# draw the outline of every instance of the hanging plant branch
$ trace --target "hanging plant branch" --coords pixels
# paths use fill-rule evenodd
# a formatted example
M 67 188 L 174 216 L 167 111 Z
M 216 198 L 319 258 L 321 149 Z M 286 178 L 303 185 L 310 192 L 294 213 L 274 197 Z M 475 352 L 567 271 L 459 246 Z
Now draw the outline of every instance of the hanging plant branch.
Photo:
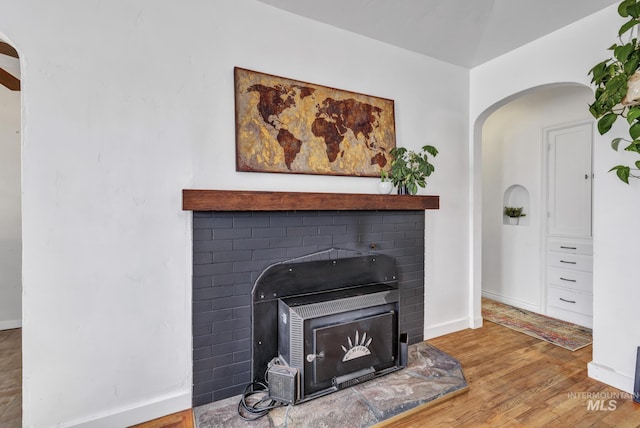
M 640 157 L 640 69 L 640 46 L 637 35 L 640 22 L 640 0 L 624 0 L 619 4 L 618 13 L 621 17 L 629 19 L 620 27 L 618 32 L 619 44 L 612 45 L 609 49 L 613 53 L 612 57 L 595 65 L 589 72 L 592 77 L 592 83 L 595 87 L 595 100 L 589 107 L 590 113 L 598 120 L 597 125 L 599 133 L 603 135 L 610 131 L 617 119 L 621 117 L 627 121 L 630 139 L 622 138 L 616 138 L 612 141 L 611 145 L 614 150 L 618 151 L 620 143 L 626 143 L 625 151 L 634 152 Z M 620 180 L 629 184 L 629 178 L 640 178 L 640 174 L 631 171 L 640 171 L 640 161 L 636 161 L 634 166 L 620 165 L 611 168 L 610 172 L 615 171 Z M 628 37 L 628 41 L 624 43 L 622 36 Z

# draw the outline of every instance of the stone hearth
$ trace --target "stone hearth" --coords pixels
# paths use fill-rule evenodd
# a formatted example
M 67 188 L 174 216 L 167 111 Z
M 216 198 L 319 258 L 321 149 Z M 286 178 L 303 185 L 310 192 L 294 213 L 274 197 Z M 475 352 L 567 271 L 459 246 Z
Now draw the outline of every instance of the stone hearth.
M 337 392 L 299 405 L 282 407 L 271 411 L 267 416 L 252 422 L 247 422 L 240 418 L 237 412 L 239 396 L 195 408 L 194 412 L 197 428 L 235 428 L 245 427 L 249 424 L 256 428 L 299 428 L 334 426 L 361 428 L 368 427 L 425 404 L 454 396 L 467 390 L 468 386 L 459 362 L 447 354 L 425 342 L 409 346 L 408 368 Z

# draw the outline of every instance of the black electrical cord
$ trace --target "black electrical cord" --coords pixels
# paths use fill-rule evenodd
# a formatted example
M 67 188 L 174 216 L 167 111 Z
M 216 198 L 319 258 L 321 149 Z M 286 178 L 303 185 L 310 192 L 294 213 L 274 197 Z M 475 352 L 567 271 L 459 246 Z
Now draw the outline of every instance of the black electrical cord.
M 261 382 L 254 381 L 246 386 L 238 406 L 238 414 L 244 421 L 254 421 L 268 414 L 270 410 L 280 407 L 286 406 L 286 404 L 270 398 L 268 394 L 268 386 Z M 262 398 L 251 404 L 248 402 L 250 397 L 262 394 Z

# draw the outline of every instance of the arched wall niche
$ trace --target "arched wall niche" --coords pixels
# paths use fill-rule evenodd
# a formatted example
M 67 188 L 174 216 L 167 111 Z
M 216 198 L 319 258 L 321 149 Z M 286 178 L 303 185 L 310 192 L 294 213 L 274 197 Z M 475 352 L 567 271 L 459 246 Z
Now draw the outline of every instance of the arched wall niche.
M 515 222 L 510 220 L 510 219 L 503 211 L 503 224 L 508 225 L 516 225 L 525 226 L 530 224 L 530 215 L 525 215 L 531 212 L 531 200 L 530 193 L 525 186 L 518 184 L 513 184 L 506 189 L 503 193 L 503 207 L 522 207 L 525 216 L 521 217 Z

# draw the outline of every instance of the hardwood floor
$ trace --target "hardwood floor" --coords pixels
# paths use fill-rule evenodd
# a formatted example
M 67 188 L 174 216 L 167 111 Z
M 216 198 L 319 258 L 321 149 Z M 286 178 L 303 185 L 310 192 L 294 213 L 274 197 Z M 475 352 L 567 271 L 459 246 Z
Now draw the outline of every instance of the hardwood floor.
M 468 392 L 386 423 L 378 424 L 383 427 L 407 428 L 442 427 L 640 427 L 640 405 L 634 403 L 628 394 L 588 378 L 586 366 L 591 359 L 592 351 L 591 345 L 573 352 L 486 321 L 481 329 L 466 330 L 430 340 L 429 342 L 458 359 L 461 363 L 470 388 Z M 143 428 L 183 428 L 188 426 L 162 425 L 160 419 Z
M 194 428 L 194 424 L 193 413 L 191 409 L 176 413 L 160 418 L 147 422 L 130 427 L 131 428 Z
M 588 378 L 586 366 L 591 359 L 592 350 L 591 346 L 572 352 L 487 321 L 481 329 L 465 330 L 428 341 L 460 361 L 470 387 L 468 392 L 381 425 L 401 428 L 438 427 L 640 427 L 640 405 L 634 403 L 628 394 Z M 21 385 L 20 330 L 0 331 L 0 427 L 12 428 L 21 426 L 21 406 L 20 389 Z M 192 410 L 181 412 L 141 424 L 135 428 L 193 428 Z
M 486 321 L 481 329 L 463 331 L 429 340 L 431 344 L 457 358 L 461 363 L 470 388 L 468 392 L 396 422 L 393 426 L 399 428 L 428 427 L 514 427 L 519 426 L 548 427 L 640 427 L 640 405 L 634 403 L 628 394 L 588 378 L 586 365 L 592 358 L 592 345 L 573 352 Z
M 22 419 L 22 402 L 21 398 L 22 376 L 21 343 L 21 329 L 13 329 L 11 330 L 0 330 L 0 427 L 7 428 L 20 428 Z

